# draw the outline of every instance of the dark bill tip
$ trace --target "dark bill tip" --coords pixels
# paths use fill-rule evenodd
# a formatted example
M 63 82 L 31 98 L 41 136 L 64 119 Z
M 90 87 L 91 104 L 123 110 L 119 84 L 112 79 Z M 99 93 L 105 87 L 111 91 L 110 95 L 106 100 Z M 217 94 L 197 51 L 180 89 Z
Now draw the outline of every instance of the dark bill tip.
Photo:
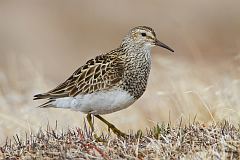
M 174 50 L 165 44 L 163 43 L 158 40 L 156 40 L 155 43 L 155 45 L 162 47 L 171 51 L 174 52 Z

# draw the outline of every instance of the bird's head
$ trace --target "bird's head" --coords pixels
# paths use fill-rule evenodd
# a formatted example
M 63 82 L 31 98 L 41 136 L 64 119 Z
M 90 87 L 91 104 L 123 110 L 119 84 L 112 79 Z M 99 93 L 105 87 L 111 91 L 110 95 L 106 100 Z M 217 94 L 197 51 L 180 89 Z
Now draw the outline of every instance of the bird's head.
M 139 47 L 140 46 L 145 48 L 149 48 L 149 49 L 155 46 L 159 46 L 169 50 L 173 52 L 175 51 L 168 46 L 158 40 L 154 31 L 152 28 L 145 26 L 139 26 L 130 30 L 128 34 L 124 40 L 123 43 L 130 43 Z

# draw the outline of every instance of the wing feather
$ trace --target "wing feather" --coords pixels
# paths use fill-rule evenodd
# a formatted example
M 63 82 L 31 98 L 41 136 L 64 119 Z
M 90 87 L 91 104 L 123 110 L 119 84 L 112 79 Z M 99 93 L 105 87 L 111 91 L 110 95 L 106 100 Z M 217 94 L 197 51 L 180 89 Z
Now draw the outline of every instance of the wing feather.
M 117 50 L 114 54 L 114 52 L 110 52 L 109 54 L 105 54 L 98 56 L 94 59 L 89 60 L 86 64 L 82 66 L 73 73 L 66 81 L 59 85 L 55 88 L 46 93 L 40 94 L 34 96 L 34 99 L 45 99 L 47 98 L 51 100 L 54 99 L 62 97 L 75 96 L 79 94 L 83 94 L 92 93 L 97 91 L 104 90 L 108 89 L 120 83 L 122 79 L 124 70 L 124 61 L 123 56 L 120 56 L 119 51 L 117 53 Z M 112 55 L 115 54 L 115 56 Z

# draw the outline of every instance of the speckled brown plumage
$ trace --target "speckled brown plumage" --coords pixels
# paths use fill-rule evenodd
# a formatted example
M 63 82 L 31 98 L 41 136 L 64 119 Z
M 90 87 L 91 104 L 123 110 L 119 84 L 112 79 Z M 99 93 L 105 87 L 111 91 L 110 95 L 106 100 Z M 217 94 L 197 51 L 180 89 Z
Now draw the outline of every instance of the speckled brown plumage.
M 35 95 L 33 99 L 48 99 L 48 101 L 39 107 L 47 107 L 66 108 L 82 112 L 87 114 L 87 120 L 93 132 L 94 130 L 92 119 L 92 115 L 94 116 L 103 122 L 118 136 L 125 136 L 125 134 L 119 130 L 112 124 L 99 115 L 106 114 L 118 111 L 127 108 L 137 100 L 145 91 L 151 67 L 151 55 L 150 51 L 153 46 L 159 46 L 167 49 L 173 51 L 172 49 L 158 40 L 155 33 L 152 28 L 144 26 L 140 26 L 132 29 L 129 32 L 124 38 L 119 48 L 113 50 L 108 53 L 100 55 L 95 58 L 88 61 L 78 69 L 64 82 L 55 88 L 46 93 Z M 100 139 L 96 136 L 95 136 L 98 141 Z
M 49 99 L 49 101 L 41 106 L 44 107 L 56 99 L 64 97 L 74 97 L 80 94 L 83 95 L 101 91 L 105 91 L 110 90 L 116 88 L 120 88 L 128 92 L 132 96 L 137 99 L 143 94 L 146 88 L 149 74 L 151 67 L 151 61 L 150 48 L 153 46 L 158 45 L 173 51 L 173 50 L 156 39 L 156 35 L 152 28 L 144 26 L 140 26 L 132 29 L 129 32 L 124 38 L 119 48 L 115 49 L 108 53 L 100 55 L 95 58 L 88 61 L 82 66 L 78 69 L 64 82 L 55 88 L 51 90 L 46 93 L 35 95 L 33 99 Z
M 52 90 L 42 95 L 43 96 L 47 98 L 56 98 L 69 96 L 73 96 L 73 97 L 79 94 L 87 94 L 99 91 L 99 90 L 108 89 L 112 87 L 112 86 L 119 85 L 120 82 L 123 76 L 124 70 L 124 62 L 122 58 L 119 53 L 122 52 L 118 49 L 106 54 L 100 55 L 93 59 L 89 60 L 86 64 L 82 66 L 78 69 L 64 82 Z

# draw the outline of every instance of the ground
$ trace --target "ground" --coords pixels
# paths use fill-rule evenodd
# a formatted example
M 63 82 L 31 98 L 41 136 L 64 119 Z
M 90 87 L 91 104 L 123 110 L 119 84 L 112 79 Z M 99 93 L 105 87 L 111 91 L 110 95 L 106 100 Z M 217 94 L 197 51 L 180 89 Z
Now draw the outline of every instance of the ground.
M 166 124 L 159 124 L 152 128 L 136 132 L 129 132 L 129 136 L 125 138 L 118 138 L 114 135 L 103 133 L 101 135 L 102 139 L 101 143 L 96 141 L 88 127 L 71 129 L 65 132 L 59 132 L 56 128 L 52 129 L 49 125 L 44 129 L 39 130 L 38 134 L 26 134 L 26 136 L 21 138 L 17 135 L 10 139 L 6 139 L 6 143 L 0 147 L 0 157 L 6 159 L 86 159 L 167 159 L 238 159 L 240 152 L 240 136 L 239 127 L 235 127 L 226 121 L 216 124 L 205 125 L 197 122 L 192 122 L 191 124 L 185 125 L 180 124 L 176 126 L 172 126 L 170 123 Z

